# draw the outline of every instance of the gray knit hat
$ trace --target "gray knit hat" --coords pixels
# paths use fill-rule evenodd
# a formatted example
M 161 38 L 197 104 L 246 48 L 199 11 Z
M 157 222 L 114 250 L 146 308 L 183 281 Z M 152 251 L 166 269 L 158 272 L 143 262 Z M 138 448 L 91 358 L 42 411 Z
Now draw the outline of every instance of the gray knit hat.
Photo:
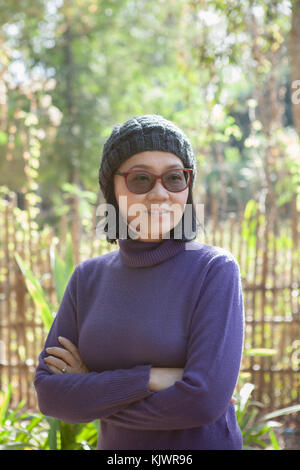
M 104 144 L 99 174 L 99 184 L 107 203 L 112 196 L 113 180 L 113 176 L 115 172 L 125 160 L 138 153 L 149 150 L 158 150 L 173 153 L 181 159 L 185 167 L 193 169 L 193 173 L 190 186 L 193 187 L 196 174 L 196 162 L 191 144 L 183 131 L 170 121 L 159 115 L 153 114 L 148 114 L 140 116 L 134 116 L 121 125 L 117 123 L 114 127 L 111 134 Z

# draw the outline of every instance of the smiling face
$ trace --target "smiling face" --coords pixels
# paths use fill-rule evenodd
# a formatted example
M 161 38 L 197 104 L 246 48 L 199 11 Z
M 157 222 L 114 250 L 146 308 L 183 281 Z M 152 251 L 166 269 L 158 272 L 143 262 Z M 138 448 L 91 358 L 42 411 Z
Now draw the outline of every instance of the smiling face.
M 170 192 L 163 186 L 161 180 L 157 180 L 153 188 L 148 192 L 144 194 L 137 194 L 133 193 L 127 188 L 125 178 L 120 175 L 114 175 L 114 187 L 116 199 L 118 203 L 120 211 L 125 221 L 138 236 L 137 239 L 141 241 L 149 241 L 158 242 L 162 240 L 163 234 L 167 233 L 176 226 L 182 217 L 188 197 L 189 187 L 182 191 L 178 192 Z M 134 155 L 125 161 L 118 169 L 118 171 L 125 172 L 131 170 L 146 170 L 158 175 L 172 168 L 184 168 L 182 160 L 174 154 L 160 151 L 145 151 Z M 137 211 L 134 207 L 135 203 L 139 205 Z M 139 221 L 138 226 L 134 221 Z M 148 212 L 152 210 L 157 212 Z M 122 205 L 125 200 L 126 204 Z

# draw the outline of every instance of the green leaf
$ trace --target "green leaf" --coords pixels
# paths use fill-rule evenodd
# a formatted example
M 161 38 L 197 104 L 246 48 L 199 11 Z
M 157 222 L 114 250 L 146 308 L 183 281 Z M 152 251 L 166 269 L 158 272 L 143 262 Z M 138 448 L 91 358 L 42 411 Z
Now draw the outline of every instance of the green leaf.
M 12 444 L 8 443 L 1 445 L 0 446 L 0 450 L 24 450 L 28 449 L 29 451 L 30 447 L 29 444 L 26 442 L 22 442 L 24 443 L 20 443 L 16 444 L 17 443 Z
M 241 389 L 239 393 L 240 397 L 240 405 L 239 407 L 242 412 L 247 403 L 254 388 L 255 388 L 253 384 L 249 383 L 246 383 Z
M 63 296 L 69 280 L 74 270 L 73 258 L 72 249 L 72 241 L 71 234 L 68 232 L 66 240 L 66 247 L 65 260 L 62 259 L 57 255 L 55 246 L 53 243 L 50 248 L 50 254 L 51 266 L 54 276 L 54 280 L 58 303 L 60 304 L 62 300 Z
M 280 450 L 280 446 L 275 434 L 276 433 L 272 430 L 270 430 L 269 434 L 270 440 L 272 444 L 274 450 Z
M 7 415 L 8 407 L 11 399 L 12 391 L 12 384 L 9 384 L 8 387 L 7 391 L 4 394 L 3 402 L 2 403 L 0 409 L 0 425 L 3 426 L 5 422 Z
M 18 253 L 15 253 L 15 258 L 23 274 L 27 288 L 41 316 L 41 318 L 46 328 L 49 330 L 53 322 L 52 308 L 46 299 L 45 294 L 39 282 L 30 270 L 30 269 L 25 266 Z
M 244 353 L 245 356 L 256 357 L 267 357 L 276 355 L 277 351 L 275 349 L 265 348 L 250 348 L 252 349 L 245 350 Z
M 59 421 L 55 418 L 51 417 L 47 417 L 48 420 L 50 425 L 49 434 L 48 432 L 49 440 L 49 449 L 52 450 L 56 450 L 58 449 L 58 445 L 57 434 L 59 430 Z
M 73 256 L 72 245 L 72 240 L 71 235 L 68 231 L 66 239 L 66 245 L 65 264 L 65 274 L 69 281 L 69 279 L 72 274 L 74 270 Z
M 44 416 L 43 415 L 39 415 L 34 417 L 33 417 L 30 422 L 27 426 L 27 429 L 30 433 L 44 418 Z
M 4 145 L 7 144 L 8 140 L 8 136 L 5 132 L 1 131 L 0 132 L 0 145 Z
M 241 429 L 245 430 L 245 435 L 247 435 L 247 432 L 246 427 L 251 420 L 257 415 L 258 411 L 254 408 L 252 410 L 244 414 L 243 418 L 239 420 L 239 422 Z M 250 433 L 250 430 L 249 431 Z
M 244 217 L 245 219 L 249 219 L 251 216 L 256 214 L 257 210 L 257 202 L 254 200 L 252 199 L 247 202 L 244 212 Z
M 288 414 L 300 412 L 300 404 L 298 405 L 296 405 L 284 408 L 278 410 L 267 414 L 260 419 L 264 420 L 267 420 L 272 419 L 275 417 L 283 416 Z
M 52 268 L 54 279 L 55 289 L 56 291 L 58 304 L 60 304 L 63 297 L 64 292 L 65 288 L 64 265 L 62 260 L 57 256 L 56 251 L 54 244 L 52 244 L 50 250 L 50 256 Z

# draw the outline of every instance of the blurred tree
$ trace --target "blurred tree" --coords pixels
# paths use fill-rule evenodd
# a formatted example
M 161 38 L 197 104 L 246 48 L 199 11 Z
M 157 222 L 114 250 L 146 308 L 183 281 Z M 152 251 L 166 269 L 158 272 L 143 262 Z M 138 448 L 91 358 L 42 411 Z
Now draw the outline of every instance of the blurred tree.
M 288 41 L 291 24 L 291 5 L 290 1 L 268 0 L 248 0 L 244 2 L 216 0 L 196 0 L 191 3 L 195 21 L 200 21 L 204 26 L 200 31 L 195 47 L 191 49 L 192 55 L 207 76 L 206 97 L 211 116 L 222 116 L 217 121 L 221 128 L 221 135 L 216 134 L 216 120 L 212 119 L 210 147 L 205 151 L 213 154 L 216 162 L 214 174 L 208 173 L 209 182 L 208 187 L 214 194 L 221 194 L 224 213 L 232 201 L 237 207 L 237 200 L 241 197 L 244 205 L 245 199 L 253 197 L 259 200 L 262 208 L 268 212 L 270 207 L 276 206 L 276 202 L 292 204 L 297 191 L 297 182 L 294 177 L 295 168 L 299 168 L 299 159 L 295 154 L 291 160 L 289 149 L 296 146 L 295 135 L 287 118 L 291 104 L 286 98 L 289 87 L 289 56 Z M 228 171 L 228 154 L 232 157 L 233 153 L 228 151 L 228 145 L 239 150 L 240 158 L 230 162 Z M 233 117 L 235 123 L 240 126 L 241 141 L 237 140 L 238 131 L 235 126 L 224 126 L 226 118 Z M 186 23 L 192 23 L 190 17 Z
M 292 18 L 291 22 L 290 45 L 290 51 L 291 73 L 291 81 L 292 87 L 291 94 L 293 98 L 292 101 L 292 107 L 294 122 L 299 136 L 300 138 L 300 98 L 299 94 L 300 84 L 300 78 L 299 74 L 300 68 L 300 27 L 299 29 L 300 21 L 300 0 L 294 0 L 292 3 Z
M 30 188 L 42 198 L 40 221 L 58 222 L 61 214 L 67 210 L 65 204 L 66 182 L 80 189 L 72 189 L 69 201 L 77 194 L 84 195 L 84 189 L 98 193 L 98 172 L 102 145 L 116 122 L 122 122 L 133 115 L 148 113 L 162 114 L 182 127 L 190 137 L 199 163 L 199 183 L 195 189 L 197 201 L 205 202 L 208 212 L 213 197 L 222 201 L 221 213 L 243 207 L 250 198 L 258 198 L 266 205 L 282 195 L 281 202 L 288 203 L 296 192 L 289 185 L 290 167 L 295 161 L 288 156 L 295 139 L 291 123 L 287 119 L 291 105 L 288 95 L 289 82 L 288 41 L 291 25 L 291 2 L 275 0 L 248 0 L 244 2 L 219 0 L 123 0 L 42 0 L 31 2 L 22 2 L 22 12 L 15 2 L 9 1 L 0 5 L 0 30 L 1 50 L 0 85 L 1 105 L 0 129 L 1 167 L 0 184 L 5 184 L 24 193 Z

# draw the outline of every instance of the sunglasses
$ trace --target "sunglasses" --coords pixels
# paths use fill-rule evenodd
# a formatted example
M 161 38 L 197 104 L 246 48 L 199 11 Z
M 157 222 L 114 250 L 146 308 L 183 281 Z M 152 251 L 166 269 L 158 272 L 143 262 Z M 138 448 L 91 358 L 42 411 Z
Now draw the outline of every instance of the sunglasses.
M 136 194 L 144 194 L 152 190 L 156 183 L 156 179 L 161 179 L 163 187 L 171 192 L 180 192 L 186 189 L 190 184 L 193 171 L 192 169 L 178 169 L 168 170 L 160 175 L 156 175 L 146 170 L 133 170 L 125 172 L 116 171 L 115 174 L 123 176 L 125 179 L 126 185 L 129 191 Z

